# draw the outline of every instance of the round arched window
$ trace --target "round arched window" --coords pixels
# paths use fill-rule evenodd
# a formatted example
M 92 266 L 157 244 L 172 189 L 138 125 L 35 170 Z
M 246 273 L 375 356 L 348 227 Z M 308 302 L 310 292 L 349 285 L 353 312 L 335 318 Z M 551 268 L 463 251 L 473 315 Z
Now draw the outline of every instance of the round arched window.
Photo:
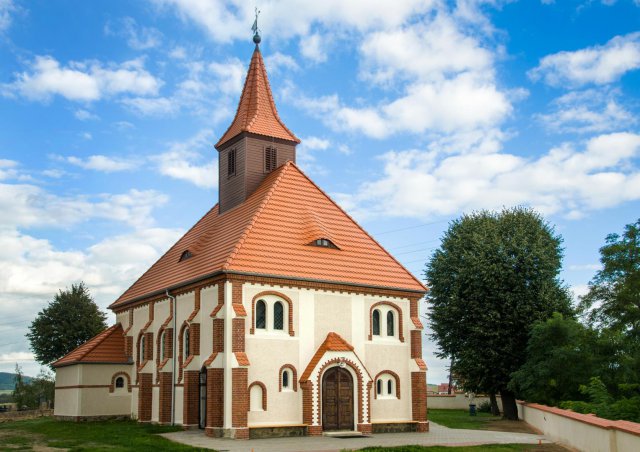
M 115 387 L 118 388 L 124 388 L 124 378 L 122 377 L 117 377 L 115 381 Z

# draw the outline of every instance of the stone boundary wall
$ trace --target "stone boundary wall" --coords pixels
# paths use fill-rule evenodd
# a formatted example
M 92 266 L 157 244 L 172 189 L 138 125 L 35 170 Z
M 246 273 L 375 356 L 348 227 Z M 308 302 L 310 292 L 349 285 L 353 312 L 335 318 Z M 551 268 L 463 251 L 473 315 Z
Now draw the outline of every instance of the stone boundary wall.
M 430 394 L 427 395 L 427 404 L 428 408 L 439 409 L 460 409 L 469 410 L 469 400 L 465 393 L 457 393 L 450 395 L 446 394 L 442 395 Z M 488 402 L 490 397 L 482 395 L 477 395 L 474 400 L 477 407 L 484 402 Z M 502 404 L 500 396 L 496 395 L 499 409 L 502 411 Z
M 532 403 L 518 402 L 518 411 L 519 417 L 533 427 L 539 430 L 550 439 L 581 451 L 590 452 L 602 451 L 608 452 L 640 451 L 640 424 L 627 421 L 613 421 L 597 417 L 592 414 L 581 414 L 568 410 Z
M 47 409 L 45 410 L 36 410 L 8 411 L 0 414 L 0 423 L 10 421 L 21 419 L 30 419 L 40 417 L 49 416 L 53 415 L 53 409 Z

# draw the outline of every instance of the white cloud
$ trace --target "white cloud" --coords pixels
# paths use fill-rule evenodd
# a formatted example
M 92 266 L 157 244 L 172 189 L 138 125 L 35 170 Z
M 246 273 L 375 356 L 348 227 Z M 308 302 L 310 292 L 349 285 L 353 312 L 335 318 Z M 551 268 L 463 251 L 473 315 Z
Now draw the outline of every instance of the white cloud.
M 98 120 L 99 118 L 98 116 L 91 112 L 87 110 L 83 109 L 79 109 L 74 112 L 74 116 L 79 120 L 83 121 L 94 120 Z
M 18 162 L 12 160 L 4 159 L 0 159 L 0 180 L 12 179 L 18 176 L 17 166 L 18 168 Z
M 124 223 L 137 228 L 148 227 L 153 221 L 151 214 L 154 209 L 166 203 L 167 196 L 153 190 L 132 190 L 119 194 L 102 194 L 91 196 L 84 195 L 68 196 L 54 195 L 37 186 L 30 184 L 0 184 L 0 211 L 11 212 L 11 215 L 0 216 L 0 229 L 4 230 L 8 228 L 51 227 L 67 228 L 73 225 L 95 219 L 102 219 Z
M 550 113 L 544 114 L 537 114 L 533 116 L 552 132 L 561 133 L 588 133 L 626 130 L 632 125 L 636 124 L 637 120 L 632 113 L 619 104 L 620 93 L 615 90 L 602 90 L 591 89 L 582 91 L 572 91 L 551 102 L 555 110 Z
M 264 7 L 260 17 L 259 24 L 264 36 L 278 36 L 285 39 L 296 36 L 310 36 L 309 30 L 314 26 L 328 27 L 361 32 L 377 27 L 386 28 L 398 26 L 410 18 L 429 11 L 435 2 L 428 0 L 407 0 L 394 2 L 393 8 L 388 8 L 388 0 L 351 0 L 347 2 L 340 0 L 327 0 L 320 2 L 309 2 L 301 0 L 289 0 L 270 3 L 268 8 Z M 247 24 L 252 24 L 254 13 L 253 4 L 237 0 L 219 1 L 213 2 L 206 0 L 155 0 L 158 5 L 174 8 L 183 19 L 191 20 L 203 27 L 214 41 L 230 42 L 236 39 L 247 39 Z
M 387 215 L 426 218 L 456 214 L 482 208 L 495 209 L 505 206 L 529 205 L 545 214 L 562 214 L 569 218 L 578 218 L 593 210 L 609 208 L 627 201 L 640 199 L 640 172 L 628 163 L 640 154 L 640 135 L 628 133 L 616 133 L 599 136 L 588 140 L 581 151 L 569 143 L 555 148 L 537 158 L 527 159 L 516 155 L 489 149 L 484 151 L 472 150 L 462 154 L 448 154 L 432 150 L 428 151 L 414 150 L 389 152 L 383 156 L 384 174 L 380 179 L 363 184 L 354 195 L 340 195 L 341 200 L 360 215 Z
M 113 172 L 131 170 L 137 167 L 139 165 L 136 161 L 118 158 L 115 158 L 102 155 L 92 155 L 84 159 L 74 156 L 70 156 L 62 159 L 70 163 L 81 168 L 110 173 Z
M 566 268 L 571 271 L 586 271 L 584 270 L 592 271 L 596 271 L 602 269 L 602 265 L 598 263 L 594 264 L 578 264 L 570 265 Z
M 208 69 L 216 78 L 217 89 L 221 92 L 228 95 L 236 95 L 241 92 L 247 69 L 244 63 L 237 58 L 233 58 L 221 63 L 217 62 L 213 62 L 209 64 Z
M 133 50 L 145 50 L 159 46 L 162 41 L 162 33 L 155 28 L 149 27 L 139 26 L 133 18 L 129 17 L 123 18 L 114 25 L 108 22 L 105 28 L 105 34 L 110 35 L 120 36 L 127 39 L 127 43 Z
M 284 54 L 280 52 L 276 52 L 266 57 L 265 58 L 265 62 L 266 68 L 269 74 L 276 74 L 280 72 L 293 71 L 298 71 L 300 67 L 292 56 Z
M 12 20 L 12 13 L 16 10 L 16 6 L 14 4 L 12 0 L 0 0 L 0 33 L 4 32 L 10 27 Z
M 325 173 L 325 168 L 317 163 L 316 152 L 319 151 L 323 151 L 327 149 L 331 146 L 331 142 L 327 139 L 312 136 L 301 139 L 301 144 L 297 147 L 296 154 L 298 163 L 307 173 Z
M 164 97 L 149 98 L 141 97 L 137 97 L 135 98 L 126 98 L 121 100 L 121 103 L 135 112 L 143 116 L 170 116 L 177 112 L 178 106 L 172 99 Z
M 213 136 L 210 130 L 204 129 L 199 132 L 184 142 L 176 142 L 171 144 L 168 151 L 150 158 L 156 163 L 159 172 L 164 175 L 178 180 L 182 180 L 193 184 L 201 188 L 210 189 L 215 188 L 218 183 L 218 173 L 217 162 L 212 161 L 210 153 L 204 158 L 201 151 L 207 149 L 211 149 L 213 142 Z
M 118 65 L 114 64 L 104 65 L 98 61 L 76 62 L 71 62 L 66 66 L 62 66 L 57 60 L 50 56 L 37 56 L 30 66 L 29 70 L 15 75 L 16 80 L 12 83 L 3 85 L 3 93 L 10 96 L 18 94 L 31 100 L 48 101 L 53 95 L 58 95 L 74 101 L 95 101 L 107 96 L 127 93 L 138 95 L 155 95 L 162 83 L 143 68 L 142 60 L 131 60 Z
M 546 56 L 540 60 L 540 64 L 535 68 L 529 71 L 528 75 L 534 80 L 541 80 L 552 86 L 582 86 L 588 84 L 606 84 L 614 82 L 627 72 L 640 67 L 640 31 L 622 36 L 616 36 L 604 45 L 598 45 L 575 51 L 564 51 Z
M 169 56 L 174 59 L 179 59 L 179 60 L 188 58 L 187 57 L 187 52 L 185 48 L 180 46 L 176 46 L 176 47 L 172 49 L 169 53 Z
M 317 33 L 311 35 L 300 40 L 300 51 L 301 55 L 310 60 L 317 63 L 321 63 L 327 61 L 328 45 L 328 38 Z

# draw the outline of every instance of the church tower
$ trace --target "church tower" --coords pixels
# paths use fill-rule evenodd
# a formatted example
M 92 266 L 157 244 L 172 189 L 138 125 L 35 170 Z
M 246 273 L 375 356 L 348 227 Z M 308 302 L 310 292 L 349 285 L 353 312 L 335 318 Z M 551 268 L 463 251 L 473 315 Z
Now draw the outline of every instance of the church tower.
M 301 142 L 284 124 L 278 114 L 269 84 L 263 59 L 259 48 L 260 36 L 256 33 L 253 39 L 256 44 L 234 120 L 215 146 L 219 153 L 219 213 L 222 214 L 245 201 L 268 174 L 288 161 L 295 161 L 296 145 Z

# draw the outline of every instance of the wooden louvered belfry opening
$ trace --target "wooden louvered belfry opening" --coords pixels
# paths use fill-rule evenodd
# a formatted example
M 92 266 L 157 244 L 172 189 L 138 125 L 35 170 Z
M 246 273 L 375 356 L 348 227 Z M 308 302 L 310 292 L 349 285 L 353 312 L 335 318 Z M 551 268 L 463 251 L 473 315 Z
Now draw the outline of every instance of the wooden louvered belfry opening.
M 264 154 L 265 172 L 270 172 L 276 169 L 277 165 L 277 150 L 274 146 L 269 146 L 265 148 Z

